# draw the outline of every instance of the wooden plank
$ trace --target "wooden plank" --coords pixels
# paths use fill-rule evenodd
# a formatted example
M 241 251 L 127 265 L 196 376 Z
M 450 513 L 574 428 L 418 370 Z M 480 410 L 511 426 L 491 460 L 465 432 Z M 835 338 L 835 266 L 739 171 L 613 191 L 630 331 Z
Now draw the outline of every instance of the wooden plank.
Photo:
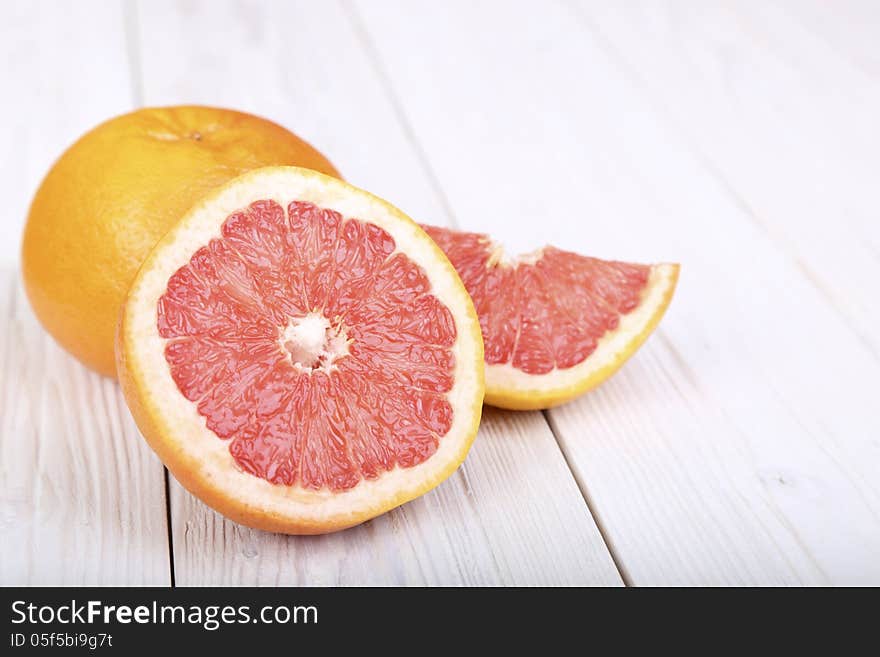
M 788 343 L 765 354 L 767 362 L 779 363 L 769 374 L 772 390 L 794 423 L 785 442 L 798 456 L 779 453 L 780 469 L 804 463 L 797 471 L 803 489 L 805 479 L 835 501 L 820 513 L 807 506 L 791 509 L 797 520 L 791 532 L 808 542 L 827 580 L 837 583 L 877 582 L 880 566 L 874 557 L 880 544 L 880 492 L 876 475 L 880 467 L 876 440 L 878 421 L 869 411 L 880 355 L 880 340 L 875 327 L 880 319 L 871 282 L 880 272 L 880 238 L 874 182 L 880 170 L 880 84 L 859 58 L 880 55 L 880 42 L 862 38 L 859 25 L 877 24 L 877 8 L 848 2 L 834 8 L 842 15 L 824 22 L 831 30 L 791 19 L 798 10 L 782 11 L 768 4 L 714 8 L 684 18 L 674 10 L 662 17 L 637 11 L 609 12 L 587 26 L 642 90 L 645 99 L 665 115 L 667 126 L 677 131 L 785 260 L 800 272 L 829 310 L 808 312 L 799 299 L 798 315 L 787 315 L 781 306 L 768 316 L 797 327 L 798 339 L 779 336 Z M 851 54 L 834 46 L 842 22 L 858 49 Z M 856 343 L 855 347 L 822 351 L 816 344 Z M 794 506 L 790 495 L 778 496 L 785 509 Z M 781 486 L 790 487 L 792 478 L 780 473 Z M 865 361 L 853 367 L 849 360 Z M 800 501 L 810 498 L 803 490 Z M 780 297 L 791 293 L 780 288 Z
M 15 271 L 5 269 L 0 272 L 2 314 L 4 326 L 0 348 L 0 390 L 3 412 L 0 424 L 0 477 L 3 487 L 0 509 L 3 540 L 0 546 L 0 582 L 7 585 L 168 585 L 170 574 L 162 465 L 141 439 L 115 383 L 90 372 L 61 350 L 43 331 L 31 312 Z
M 690 142 L 610 50 L 611 44 L 642 62 L 663 62 L 650 69 L 651 88 L 670 89 L 664 97 L 685 124 L 710 122 L 699 102 L 706 67 L 726 72 L 724 53 L 749 50 L 745 37 L 722 20 L 690 21 L 712 10 L 685 11 L 635 22 L 622 13 L 613 37 L 590 31 L 592 5 L 573 12 L 569 6 L 543 5 L 539 17 L 527 3 L 467 3 L 452 15 L 445 6 L 371 1 L 355 5 L 452 209 L 463 225 L 491 232 L 518 250 L 529 250 L 546 241 L 601 256 L 647 261 L 676 259 L 684 263 L 680 290 L 658 335 L 612 381 L 585 398 L 547 414 L 622 570 L 637 584 L 810 583 L 875 583 L 880 581 L 880 511 L 878 423 L 872 398 L 880 368 L 870 346 L 854 329 L 808 274 L 814 262 L 780 237 L 781 227 L 751 207 L 753 196 L 730 184 Z M 846 212 L 868 217 L 870 186 L 827 215 L 828 204 L 810 208 L 796 195 L 798 176 L 780 167 L 762 174 L 788 192 L 768 197 L 779 214 L 791 199 L 803 224 L 811 227 Z M 771 156 L 768 142 L 746 141 L 737 126 L 714 125 L 718 139 L 741 140 L 755 168 Z M 833 242 L 838 264 L 846 270 L 849 253 L 872 278 L 856 232 Z M 678 53 L 673 42 L 690 43 L 708 32 L 726 37 L 714 46 L 721 55 Z M 754 93 L 778 80 L 763 73 L 770 60 L 752 53 L 739 79 L 756 78 Z M 864 181 L 864 151 L 839 148 L 836 161 Z M 860 128 L 876 110 L 871 89 L 853 119 Z M 826 104 L 826 125 L 846 122 L 845 103 Z M 842 286 L 836 291 L 847 308 L 860 305 L 865 282 L 851 294 Z M 845 98 L 855 98 L 857 79 L 851 74 L 841 77 Z M 812 164 L 813 139 L 801 143 L 800 158 Z M 624 43 L 615 42 L 631 21 L 639 27 Z M 702 68 L 680 72 L 688 55 Z M 782 96 L 795 89 L 790 82 L 773 93 Z M 447 66 L 436 65 L 436 52 L 445 52 Z M 667 41 L 657 45 L 651 31 L 661 31 Z M 770 130 L 758 116 L 754 129 Z M 790 165 L 798 152 L 792 140 Z
M 619 575 L 542 415 L 488 412 L 474 448 L 464 467 L 435 492 L 360 527 L 326 537 L 287 537 L 248 530 L 218 516 L 173 483 L 172 512 L 176 582 L 185 585 L 221 582 L 237 584 L 621 584 Z M 421 221 L 447 223 L 442 201 L 420 159 L 418 142 L 400 125 L 393 102 L 372 66 L 347 13 L 334 3 L 242 4 L 199 6 L 152 2 L 139 4 L 138 21 L 142 45 L 144 99 L 147 104 L 194 102 L 233 106 L 266 115 L 301 133 L 329 155 L 349 180 L 392 199 Z M 198 25 L 199 39 L 188 38 Z
M 4 103 L 0 104 L 0 119 L 7 128 L 0 136 L 3 175 L 0 188 L 8 202 L 0 226 L 0 297 L 3 328 L 0 338 L 0 408 L 0 479 L 3 483 L 0 501 L 0 583 L 5 585 L 168 584 L 170 576 L 162 466 L 139 437 L 115 383 L 89 372 L 60 349 L 43 331 L 30 311 L 18 280 L 17 263 L 21 231 L 30 198 L 54 158 L 82 132 L 108 116 L 132 107 L 121 4 L 98 2 L 23 2 L 4 5 L 0 29 L 0 58 L 13 64 L 3 68 Z

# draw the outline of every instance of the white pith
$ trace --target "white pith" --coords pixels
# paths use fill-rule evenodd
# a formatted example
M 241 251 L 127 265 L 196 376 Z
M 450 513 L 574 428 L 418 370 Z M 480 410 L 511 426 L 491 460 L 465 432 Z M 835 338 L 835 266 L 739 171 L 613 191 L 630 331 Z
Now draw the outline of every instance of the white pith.
M 660 264 L 653 266 L 638 307 L 630 313 L 621 316 L 618 328 L 599 339 L 595 351 L 582 362 L 572 367 L 563 369 L 556 368 L 544 374 L 530 374 L 516 368 L 509 363 L 499 364 L 486 364 L 486 381 L 487 395 L 494 393 L 513 393 L 525 395 L 547 395 L 556 390 L 574 387 L 603 369 L 617 363 L 620 355 L 627 350 L 634 338 L 638 336 L 662 304 L 676 281 L 676 265 Z
M 336 524 L 345 523 L 345 518 L 360 519 L 372 509 L 389 508 L 389 501 L 404 502 L 443 480 L 464 456 L 463 450 L 473 438 L 475 423 L 480 411 L 482 345 L 478 338 L 480 330 L 468 298 L 451 265 L 420 228 L 379 199 L 334 179 L 313 172 L 289 167 L 277 167 L 244 175 L 192 210 L 159 244 L 147 260 L 130 291 L 125 311 L 124 338 L 129 368 L 146 405 L 152 409 L 164 440 L 172 442 L 189 472 L 205 488 L 221 491 L 241 508 L 251 508 L 291 521 L 322 523 L 332 518 Z M 454 386 L 446 396 L 454 411 L 451 429 L 440 440 L 436 453 L 423 463 L 409 468 L 396 468 L 372 480 L 363 480 L 348 491 L 315 490 L 277 485 L 240 470 L 228 450 L 229 443 L 209 430 L 194 404 L 181 394 L 172 378 L 164 355 L 165 341 L 157 332 L 157 303 L 173 273 L 188 262 L 195 251 L 220 235 L 221 225 L 228 216 L 258 200 L 275 200 L 285 211 L 292 200 L 305 201 L 379 226 L 394 238 L 397 249 L 422 268 L 431 285 L 431 291 L 456 317 L 457 340 L 452 348 L 455 357 Z M 317 349 L 317 329 L 324 324 L 311 320 L 308 327 L 293 331 L 292 336 Z
M 508 267 L 516 267 L 520 265 L 531 265 L 537 263 L 543 256 L 546 247 L 542 247 L 532 251 L 514 256 L 508 251 L 502 243 L 492 240 L 489 245 L 489 257 L 486 264 L 487 267 L 497 266 Z
M 307 372 L 322 370 L 329 373 L 337 368 L 336 362 L 349 354 L 349 341 L 343 326 L 334 326 L 326 316 L 318 312 L 311 312 L 302 317 L 291 318 L 281 333 L 279 341 L 283 351 L 297 371 Z

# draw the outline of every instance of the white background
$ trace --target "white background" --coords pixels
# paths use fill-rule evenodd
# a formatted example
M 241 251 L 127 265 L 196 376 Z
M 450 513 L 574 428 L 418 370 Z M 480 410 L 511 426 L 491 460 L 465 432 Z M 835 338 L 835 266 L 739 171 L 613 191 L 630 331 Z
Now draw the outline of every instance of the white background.
M 880 584 L 880 334 L 880 192 L 880 5 L 872 2 L 548 2 L 363 0 L 339 2 L 4 2 L 0 8 L 0 164 L 4 209 L 0 215 L 0 262 L 6 267 L 1 290 L 0 393 L 0 584 L 32 583 L 233 584 Z M 294 130 L 327 154 L 347 179 L 393 201 L 420 221 L 488 231 L 518 252 L 547 242 L 600 257 L 683 263 L 679 290 L 658 332 L 624 369 L 598 391 L 551 412 L 515 414 L 489 410 L 466 466 L 435 492 L 361 527 L 321 538 L 281 537 L 239 527 L 208 510 L 171 480 L 166 493 L 163 467 L 142 443 L 114 383 L 91 374 L 58 349 L 36 324 L 16 282 L 20 234 L 30 197 L 54 158 L 82 132 L 110 116 L 141 106 L 182 103 L 224 105 L 264 115 Z

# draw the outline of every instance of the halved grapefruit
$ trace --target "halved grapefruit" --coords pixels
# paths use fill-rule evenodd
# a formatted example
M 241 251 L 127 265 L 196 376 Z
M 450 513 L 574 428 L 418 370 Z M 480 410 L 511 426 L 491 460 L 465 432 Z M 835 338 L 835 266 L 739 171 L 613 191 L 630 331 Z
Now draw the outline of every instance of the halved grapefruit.
M 446 478 L 463 460 L 477 431 L 484 389 L 482 340 L 473 304 L 452 266 L 428 235 L 394 206 L 336 179 L 304 168 L 270 167 L 243 175 L 201 201 L 157 244 L 138 273 L 124 305 L 117 337 L 117 370 L 126 399 L 144 436 L 173 474 L 190 492 L 235 521 L 258 528 L 288 533 L 324 533 L 357 524 L 423 494 Z
M 678 278 L 679 264 L 644 265 L 602 260 L 572 253 L 548 246 L 517 258 L 508 258 L 501 247 L 486 235 L 430 226 L 422 226 L 452 261 L 474 302 L 483 332 L 486 363 L 486 404 L 514 410 L 543 409 L 559 405 L 599 385 L 619 369 L 653 331 L 670 303 Z

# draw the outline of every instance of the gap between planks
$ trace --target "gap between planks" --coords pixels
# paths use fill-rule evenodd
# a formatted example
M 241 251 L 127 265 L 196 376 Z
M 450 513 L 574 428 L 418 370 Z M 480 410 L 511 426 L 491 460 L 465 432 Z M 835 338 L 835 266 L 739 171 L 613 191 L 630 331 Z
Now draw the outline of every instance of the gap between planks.
M 632 578 L 624 565 L 612 539 L 606 529 L 600 515 L 594 511 L 594 506 L 587 483 L 573 466 L 562 440 L 560 440 L 559 433 L 552 416 L 547 410 L 542 410 L 541 413 L 545 420 L 562 455 L 566 465 L 574 478 L 595 525 L 623 582 L 624 586 L 629 587 L 633 586 Z

